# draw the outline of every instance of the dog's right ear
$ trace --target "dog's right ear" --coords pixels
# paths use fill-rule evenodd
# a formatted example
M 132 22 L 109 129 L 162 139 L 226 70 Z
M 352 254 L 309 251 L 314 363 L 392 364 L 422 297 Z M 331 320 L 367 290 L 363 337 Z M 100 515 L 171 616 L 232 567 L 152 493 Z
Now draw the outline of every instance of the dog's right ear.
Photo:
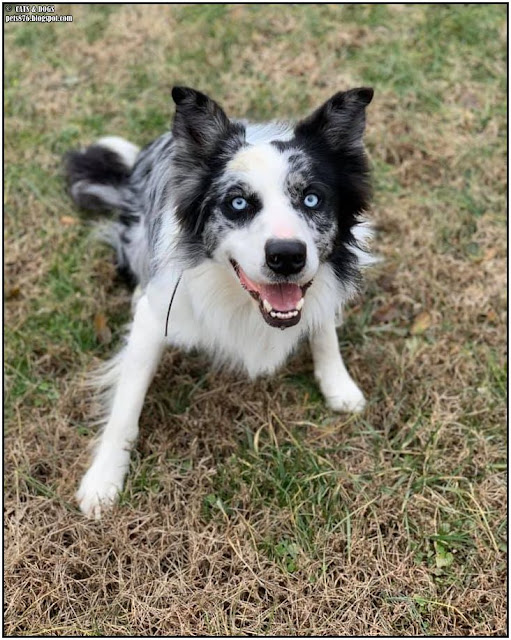
M 304 137 L 314 141 L 322 141 L 334 150 L 356 148 L 361 146 L 365 127 L 365 109 L 373 97 L 373 89 L 369 87 L 361 87 L 350 90 L 339 92 L 334 95 L 308 117 L 297 124 L 295 128 L 295 136 Z
M 172 97 L 176 105 L 176 111 L 172 131 L 176 139 L 181 139 L 191 146 L 195 153 L 207 155 L 215 150 L 218 141 L 235 132 L 236 128 L 230 121 L 221 107 L 213 100 L 203 93 L 187 87 L 175 86 L 172 90 Z

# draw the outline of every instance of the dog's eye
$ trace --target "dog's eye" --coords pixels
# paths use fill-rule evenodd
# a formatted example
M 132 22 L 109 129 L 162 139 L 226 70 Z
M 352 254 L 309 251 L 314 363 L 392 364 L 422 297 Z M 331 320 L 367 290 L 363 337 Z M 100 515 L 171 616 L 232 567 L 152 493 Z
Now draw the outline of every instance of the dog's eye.
M 320 200 L 319 196 L 314 193 L 310 193 L 305 196 L 305 197 L 303 201 L 304 205 L 309 208 L 315 208 L 319 205 Z
M 233 198 L 230 203 L 233 209 L 239 211 L 245 210 L 248 206 L 248 202 L 242 197 L 238 196 L 238 197 Z

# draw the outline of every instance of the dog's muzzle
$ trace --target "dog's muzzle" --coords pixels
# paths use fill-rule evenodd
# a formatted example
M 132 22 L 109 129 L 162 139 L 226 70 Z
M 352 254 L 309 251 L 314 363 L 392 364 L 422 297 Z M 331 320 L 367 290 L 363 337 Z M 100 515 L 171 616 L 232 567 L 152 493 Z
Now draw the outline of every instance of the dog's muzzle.
M 302 285 L 283 281 L 279 283 L 256 283 L 248 277 L 237 262 L 231 260 L 232 265 L 243 288 L 257 301 L 261 313 L 264 319 L 270 326 L 283 329 L 293 326 L 300 322 L 305 293 L 312 281 Z M 285 257 L 283 261 L 288 261 L 289 266 L 296 258 Z M 292 268 L 296 269 L 296 265 Z

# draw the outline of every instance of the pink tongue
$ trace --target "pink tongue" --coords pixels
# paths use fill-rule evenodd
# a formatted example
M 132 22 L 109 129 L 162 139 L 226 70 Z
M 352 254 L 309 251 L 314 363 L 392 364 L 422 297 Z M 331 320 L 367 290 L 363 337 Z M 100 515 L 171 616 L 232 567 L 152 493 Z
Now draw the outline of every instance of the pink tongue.
M 262 301 L 267 300 L 274 310 L 279 311 L 287 311 L 294 310 L 302 297 L 301 287 L 295 284 L 290 283 L 274 284 L 276 285 L 266 284 L 258 284 L 252 281 L 238 265 L 238 274 L 241 282 L 246 289 L 250 291 L 257 292 Z
M 294 310 L 302 297 L 302 293 L 301 289 L 298 285 L 290 283 L 284 283 L 282 284 L 271 285 L 267 284 L 259 285 L 259 294 L 262 300 L 266 299 L 275 311 L 287 311 Z

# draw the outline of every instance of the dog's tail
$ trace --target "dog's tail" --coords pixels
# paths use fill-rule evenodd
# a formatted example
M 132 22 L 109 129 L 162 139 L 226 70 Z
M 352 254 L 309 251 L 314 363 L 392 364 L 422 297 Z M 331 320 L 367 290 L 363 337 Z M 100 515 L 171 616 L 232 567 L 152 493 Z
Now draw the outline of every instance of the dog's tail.
M 114 219 L 98 226 L 97 237 L 114 247 L 117 255 L 117 270 L 130 286 L 134 286 L 141 278 L 141 260 L 136 257 L 141 253 L 135 251 L 130 239 L 140 219 L 141 211 L 137 196 L 130 182 L 130 177 L 140 149 L 135 145 L 122 138 L 113 136 L 103 138 L 84 150 L 72 151 L 65 156 L 65 168 L 70 194 L 75 203 L 82 209 L 89 213 L 113 214 Z
M 67 177 L 71 196 L 79 207 L 91 211 L 118 211 L 121 215 L 129 206 L 128 180 L 140 149 L 137 146 L 119 137 L 104 137 L 85 150 L 69 152 L 65 159 Z

